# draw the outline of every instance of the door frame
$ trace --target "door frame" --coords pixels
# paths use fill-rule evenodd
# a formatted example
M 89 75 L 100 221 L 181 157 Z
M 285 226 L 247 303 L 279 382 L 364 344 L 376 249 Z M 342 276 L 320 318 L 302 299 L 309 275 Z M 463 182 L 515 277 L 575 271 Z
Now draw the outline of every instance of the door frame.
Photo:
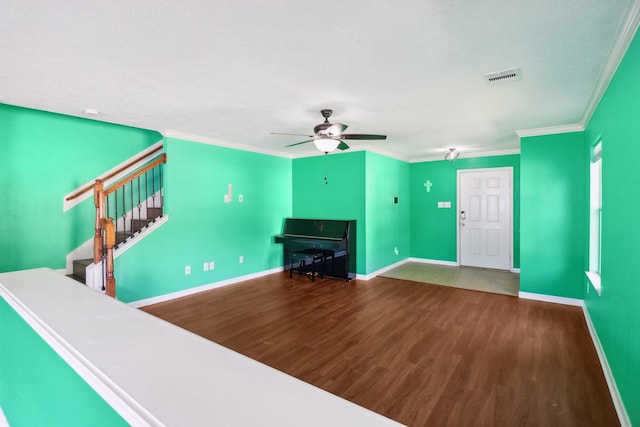
M 504 171 L 508 171 L 509 187 L 508 206 L 509 222 L 509 272 L 515 272 L 513 263 L 514 261 L 514 252 L 513 241 L 514 243 L 513 228 L 514 224 L 513 217 L 514 206 L 513 205 L 513 195 L 514 191 L 513 184 L 513 166 L 504 167 L 475 168 L 471 169 L 458 169 L 456 176 L 456 210 L 455 214 L 456 226 L 457 252 L 456 256 L 458 265 L 461 266 L 461 230 L 459 214 L 461 202 L 461 174 L 471 172 Z

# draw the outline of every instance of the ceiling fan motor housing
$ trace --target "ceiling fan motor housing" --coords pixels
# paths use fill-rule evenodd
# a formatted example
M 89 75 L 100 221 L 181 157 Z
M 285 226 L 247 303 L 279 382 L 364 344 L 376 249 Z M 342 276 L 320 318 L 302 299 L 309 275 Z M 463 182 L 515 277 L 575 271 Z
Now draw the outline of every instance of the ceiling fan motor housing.
M 314 127 L 314 133 L 317 135 L 322 135 L 326 132 L 323 132 L 328 128 L 332 126 L 332 124 L 327 121 L 325 123 L 319 124 Z
M 319 124 L 314 127 L 314 133 L 319 136 L 323 135 L 327 132 L 324 131 L 331 126 L 333 125 L 328 121 L 328 119 L 332 114 L 332 110 L 330 109 L 322 109 L 321 112 L 322 115 L 325 119 L 324 123 Z

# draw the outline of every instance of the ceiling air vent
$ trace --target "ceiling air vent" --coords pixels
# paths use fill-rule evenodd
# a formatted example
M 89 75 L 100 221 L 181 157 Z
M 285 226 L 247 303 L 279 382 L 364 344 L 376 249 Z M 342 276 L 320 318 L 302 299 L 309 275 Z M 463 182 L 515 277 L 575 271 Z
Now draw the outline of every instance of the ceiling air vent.
M 488 73 L 484 75 L 486 82 L 491 85 L 499 83 L 508 82 L 519 81 L 521 78 L 521 71 L 519 67 L 514 68 L 502 71 Z

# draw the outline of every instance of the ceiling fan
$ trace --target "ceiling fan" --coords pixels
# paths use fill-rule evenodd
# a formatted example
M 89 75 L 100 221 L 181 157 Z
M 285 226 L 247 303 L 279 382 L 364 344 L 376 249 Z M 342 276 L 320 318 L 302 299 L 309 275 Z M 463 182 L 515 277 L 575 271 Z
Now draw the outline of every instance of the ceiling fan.
M 328 119 L 331 115 L 333 111 L 330 109 L 324 109 L 320 111 L 325 120 L 324 122 L 315 126 L 313 130 L 315 135 L 283 133 L 270 133 L 276 135 L 287 135 L 304 136 L 312 139 L 310 139 L 285 146 L 290 147 L 312 142 L 318 149 L 326 154 L 336 149 L 343 150 L 350 148 L 343 140 L 382 140 L 386 139 L 387 135 L 363 134 L 348 134 L 342 133 L 348 126 L 341 123 L 330 123 Z

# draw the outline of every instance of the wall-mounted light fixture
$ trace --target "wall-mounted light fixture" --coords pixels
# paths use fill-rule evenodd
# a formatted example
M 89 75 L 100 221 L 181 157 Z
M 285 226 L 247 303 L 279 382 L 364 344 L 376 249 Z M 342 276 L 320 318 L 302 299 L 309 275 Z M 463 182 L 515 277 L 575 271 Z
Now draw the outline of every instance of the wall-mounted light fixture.
M 86 108 L 88 109 L 83 110 L 83 113 L 88 116 L 92 117 L 96 117 L 100 116 L 100 112 L 98 110 L 90 108 Z
M 449 148 L 449 149 L 445 154 L 444 159 L 452 163 L 457 159 L 460 154 L 461 153 L 454 148 Z

